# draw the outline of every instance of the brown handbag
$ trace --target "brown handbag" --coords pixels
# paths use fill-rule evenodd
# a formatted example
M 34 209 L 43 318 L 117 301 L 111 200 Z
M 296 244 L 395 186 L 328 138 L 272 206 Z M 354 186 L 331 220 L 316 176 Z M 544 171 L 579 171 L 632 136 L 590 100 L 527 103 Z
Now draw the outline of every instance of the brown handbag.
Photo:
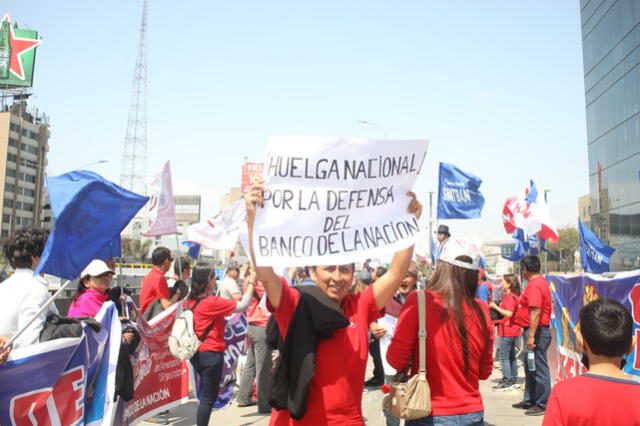
M 419 373 L 407 379 L 407 374 L 403 371 L 396 374 L 390 385 L 390 392 L 383 400 L 383 408 L 389 411 L 398 418 L 410 420 L 426 417 L 431 414 L 431 409 L 430 388 L 426 376 L 426 341 L 427 335 L 425 321 L 425 294 L 424 290 L 417 290 L 418 302 L 419 330 L 418 334 L 419 340 Z

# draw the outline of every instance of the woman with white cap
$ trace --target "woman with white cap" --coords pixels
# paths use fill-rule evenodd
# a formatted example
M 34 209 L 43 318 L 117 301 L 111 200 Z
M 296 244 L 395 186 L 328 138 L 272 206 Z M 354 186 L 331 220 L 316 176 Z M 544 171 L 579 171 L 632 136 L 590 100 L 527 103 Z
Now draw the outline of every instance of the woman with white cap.
M 82 272 L 79 281 L 76 294 L 69 309 L 68 316 L 72 317 L 91 316 L 95 316 L 99 311 L 103 303 L 110 299 L 107 291 L 110 287 L 115 272 L 109 268 L 104 261 L 95 259 L 91 261 L 87 267 Z
M 406 421 L 405 425 L 438 425 L 443 424 L 482 425 L 484 414 L 483 402 L 479 389 L 479 380 L 485 380 L 490 376 L 493 364 L 492 351 L 492 330 L 488 307 L 485 302 L 475 298 L 479 252 L 475 244 L 456 238 L 450 238 L 441 253 L 436 270 L 425 290 L 426 340 L 426 373 L 431 392 L 432 416 Z M 411 359 L 411 374 L 418 374 L 419 342 L 418 291 L 409 295 L 398 320 L 395 333 L 388 349 L 387 358 L 390 365 L 400 371 L 408 367 Z

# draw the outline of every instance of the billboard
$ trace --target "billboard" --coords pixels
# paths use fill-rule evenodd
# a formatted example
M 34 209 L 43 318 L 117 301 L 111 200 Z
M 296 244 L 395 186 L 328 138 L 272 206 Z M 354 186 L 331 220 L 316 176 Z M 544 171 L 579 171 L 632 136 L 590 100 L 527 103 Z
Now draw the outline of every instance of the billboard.
M 241 192 L 246 193 L 251 187 L 255 183 L 263 179 L 263 175 L 264 163 L 259 163 L 247 162 L 242 165 L 242 183 Z
M 13 87 L 32 87 L 36 48 L 42 41 L 37 39 L 37 32 L 29 29 L 21 29 L 11 23 L 9 15 L 5 15 L 0 24 L 0 88 Z

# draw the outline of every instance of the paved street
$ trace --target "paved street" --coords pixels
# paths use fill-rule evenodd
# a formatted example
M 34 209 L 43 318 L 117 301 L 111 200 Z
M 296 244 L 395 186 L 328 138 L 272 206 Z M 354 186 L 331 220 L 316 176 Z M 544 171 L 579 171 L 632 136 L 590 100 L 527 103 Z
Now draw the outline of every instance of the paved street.
M 522 400 L 523 388 L 505 392 L 495 392 L 490 389 L 501 376 L 501 372 L 496 361 L 492 377 L 487 381 L 481 382 L 481 389 L 485 406 L 485 421 L 486 425 L 507 426 L 513 425 L 524 426 L 536 426 L 542 424 L 542 417 L 531 417 L 523 415 L 523 410 L 512 409 L 511 404 Z M 268 425 L 270 416 L 256 414 L 256 407 L 240 408 L 233 404 L 223 411 L 213 413 L 209 425 L 223 425 L 227 426 L 246 425 Z M 367 425 L 376 426 L 384 426 L 385 422 L 381 409 L 382 391 L 367 391 L 363 397 L 363 411 Z M 195 425 L 196 402 L 192 401 L 187 404 L 178 408 L 171 410 L 170 418 L 175 426 Z M 519 375 L 522 383 L 524 374 L 521 366 Z M 369 366 L 367 377 L 370 377 L 371 366 Z

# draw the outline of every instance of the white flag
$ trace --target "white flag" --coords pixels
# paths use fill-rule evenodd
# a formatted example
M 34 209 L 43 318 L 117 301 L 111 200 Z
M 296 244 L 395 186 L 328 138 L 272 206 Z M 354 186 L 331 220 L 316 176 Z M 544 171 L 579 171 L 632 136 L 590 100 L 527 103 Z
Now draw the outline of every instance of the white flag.
M 246 217 L 245 201 L 242 199 L 233 203 L 216 216 L 210 219 L 200 223 L 192 225 L 187 228 L 187 240 L 200 245 L 209 249 L 214 249 L 234 251 L 238 241 L 239 235 L 246 225 L 245 221 Z
M 157 236 L 177 233 L 175 213 L 175 202 L 173 194 L 170 165 L 168 160 L 161 170 L 151 175 L 147 176 L 146 180 L 148 187 L 148 193 L 152 194 L 148 204 L 148 229 L 141 235 L 148 236 Z

